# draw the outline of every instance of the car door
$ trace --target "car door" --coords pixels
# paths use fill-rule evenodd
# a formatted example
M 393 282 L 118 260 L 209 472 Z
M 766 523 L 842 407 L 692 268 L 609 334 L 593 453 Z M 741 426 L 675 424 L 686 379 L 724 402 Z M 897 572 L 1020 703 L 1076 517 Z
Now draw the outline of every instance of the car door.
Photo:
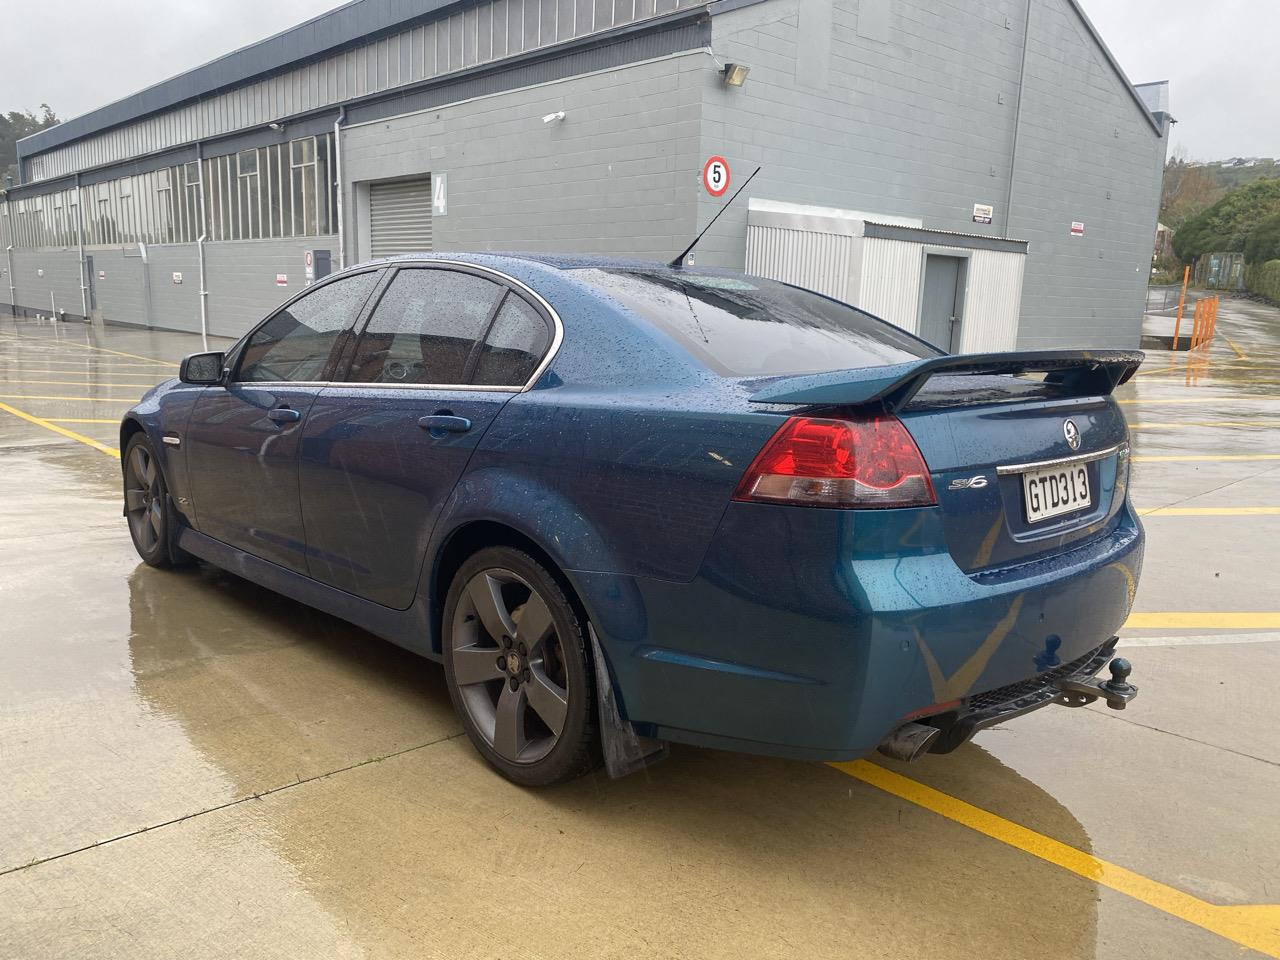
M 262 323 L 230 354 L 227 383 L 206 388 L 195 403 L 184 440 L 196 528 L 207 535 L 298 572 L 307 573 L 305 542 L 299 498 L 297 455 L 302 426 L 323 383 L 330 377 L 337 359 L 377 281 L 379 270 L 341 277 L 305 292 Z
M 435 520 L 484 433 L 504 404 L 527 384 L 552 342 L 552 320 L 497 275 L 479 269 L 450 265 L 401 266 L 371 313 L 354 347 L 344 382 L 324 387 L 304 425 L 300 462 L 302 505 L 312 575 L 319 580 L 387 606 L 404 610 L 411 602 Z

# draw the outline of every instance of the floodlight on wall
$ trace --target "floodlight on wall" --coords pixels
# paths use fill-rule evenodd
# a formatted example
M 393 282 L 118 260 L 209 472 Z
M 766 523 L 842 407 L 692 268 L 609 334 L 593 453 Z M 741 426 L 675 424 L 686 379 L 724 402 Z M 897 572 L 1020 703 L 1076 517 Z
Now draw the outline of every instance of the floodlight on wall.
M 273 122 L 268 125 L 271 130 L 279 132 L 284 130 L 284 124 L 277 122 Z
M 744 85 L 750 71 L 749 67 L 745 65 L 737 63 L 730 62 L 725 64 L 721 71 L 725 85 L 733 87 L 740 87 Z
M 545 125 L 564 120 L 566 116 L 566 112 L 562 110 L 557 112 L 542 116 L 542 121 Z

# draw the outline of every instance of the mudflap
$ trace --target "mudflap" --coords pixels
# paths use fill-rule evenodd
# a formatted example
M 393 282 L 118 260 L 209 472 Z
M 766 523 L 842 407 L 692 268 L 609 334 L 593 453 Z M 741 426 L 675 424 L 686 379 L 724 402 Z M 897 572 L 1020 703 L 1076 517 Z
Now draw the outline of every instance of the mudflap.
M 631 723 L 621 717 L 614 688 L 600 643 L 592 625 L 588 623 L 588 631 L 591 644 L 597 684 L 597 698 L 602 749 L 607 773 L 613 779 L 619 779 L 665 759 L 669 752 L 669 744 L 665 741 L 638 735 Z

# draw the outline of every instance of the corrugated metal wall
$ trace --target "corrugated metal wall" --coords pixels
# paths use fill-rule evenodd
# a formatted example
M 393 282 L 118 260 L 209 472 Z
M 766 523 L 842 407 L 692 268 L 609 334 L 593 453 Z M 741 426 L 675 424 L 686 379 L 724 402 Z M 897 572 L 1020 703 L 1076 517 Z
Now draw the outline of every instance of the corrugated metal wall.
M 969 261 L 961 334 L 960 352 L 965 353 L 1011 350 L 1017 346 L 1024 269 L 1027 258 L 1024 254 L 985 250 L 974 250 Z
M 858 240 L 853 236 L 824 233 L 755 224 L 749 224 L 747 238 L 746 272 L 805 287 L 846 302 L 850 301 L 851 260 Z
M 863 245 L 861 289 L 854 303 L 859 307 L 910 332 L 917 333 L 919 324 L 919 301 L 922 278 L 922 248 L 919 244 L 903 241 L 874 238 L 864 238 Z
M 489 0 L 441 19 L 408 29 L 273 77 L 58 148 L 30 159 L 24 177 L 30 183 L 267 123 L 296 114 L 454 72 L 700 4 L 704 0 Z

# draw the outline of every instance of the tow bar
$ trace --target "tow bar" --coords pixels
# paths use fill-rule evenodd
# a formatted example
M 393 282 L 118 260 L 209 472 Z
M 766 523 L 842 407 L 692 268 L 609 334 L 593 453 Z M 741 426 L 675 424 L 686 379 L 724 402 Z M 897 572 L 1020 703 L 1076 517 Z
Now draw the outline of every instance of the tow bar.
M 1127 681 L 1133 667 L 1126 658 L 1118 657 L 1110 661 L 1109 668 L 1112 679 L 1104 681 L 1095 678 L 1084 680 L 1067 678 L 1058 680 L 1055 685 L 1060 693 L 1054 702 L 1069 707 L 1079 707 L 1087 705 L 1098 699 L 1104 699 L 1111 709 L 1124 710 L 1128 702 L 1137 695 L 1138 688 Z

